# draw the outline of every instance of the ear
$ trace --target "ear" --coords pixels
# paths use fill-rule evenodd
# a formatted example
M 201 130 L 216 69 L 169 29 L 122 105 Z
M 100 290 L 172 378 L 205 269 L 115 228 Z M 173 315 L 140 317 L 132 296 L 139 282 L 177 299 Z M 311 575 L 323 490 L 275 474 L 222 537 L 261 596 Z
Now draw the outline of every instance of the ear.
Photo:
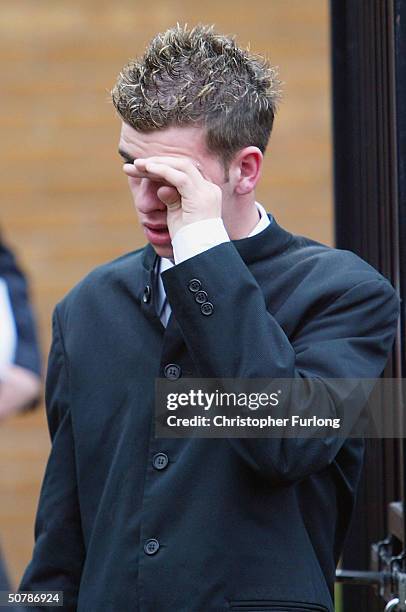
M 240 195 L 245 195 L 253 191 L 260 177 L 263 161 L 263 155 L 259 148 L 254 146 L 249 146 L 239 151 L 236 155 L 230 166 L 230 178 L 233 177 L 234 187 L 234 192 Z

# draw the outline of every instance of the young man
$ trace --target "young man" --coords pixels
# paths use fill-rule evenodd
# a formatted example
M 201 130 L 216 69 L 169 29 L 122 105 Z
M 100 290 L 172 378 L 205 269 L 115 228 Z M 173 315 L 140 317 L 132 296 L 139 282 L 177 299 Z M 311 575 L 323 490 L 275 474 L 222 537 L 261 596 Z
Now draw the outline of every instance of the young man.
M 26 590 L 64 590 L 64 611 L 210 612 L 225 610 L 333 611 L 333 586 L 335 569 L 350 518 L 362 463 L 363 443 L 355 439 L 163 439 L 154 437 L 154 385 L 156 377 L 291 378 L 374 378 L 381 374 L 394 338 L 399 303 L 390 283 L 352 253 L 334 250 L 283 230 L 254 198 L 278 97 L 278 83 L 275 72 L 266 62 L 237 47 L 235 42 L 202 25 L 190 30 L 178 26 L 154 38 L 143 57 L 125 67 L 113 91 L 113 102 L 123 121 L 119 148 L 139 219 L 150 244 L 92 272 L 56 308 L 47 382 L 47 412 L 53 445 L 44 480 L 37 517 L 35 549 L 20 588 Z M 334 413 L 334 400 L 326 393 L 328 408 Z

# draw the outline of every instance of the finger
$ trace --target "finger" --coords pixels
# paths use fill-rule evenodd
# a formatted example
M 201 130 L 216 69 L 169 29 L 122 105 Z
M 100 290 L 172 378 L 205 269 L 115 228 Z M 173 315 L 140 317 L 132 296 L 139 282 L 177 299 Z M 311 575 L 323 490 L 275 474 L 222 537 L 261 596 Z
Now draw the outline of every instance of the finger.
M 146 174 L 144 173 L 143 173 L 132 164 L 128 163 L 124 163 L 122 168 L 125 173 L 129 176 L 142 177 L 140 176 Z
M 177 170 L 165 164 L 157 163 L 148 161 L 145 165 L 145 171 L 154 176 L 158 177 L 176 188 L 181 195 L 186 195 L 185 193 L 190 185 L 190 177 L 185 172 Z
M 145 170 L 143 171 L 138 169 L 131 164 L 127 163 L 123 165 L 123 170 L 126 175 L 131 177 L 140 178 L 148 178 L 162 183 L 162 179 L 157 175 L 155 177 L 152 173 Z
M 202 173 L 201 167 L 198 161 L 192 158 L 168 156 L 153 156 L 146 158 L 139 158 L 134 160 L 134 164 L 141 170 L 145 169 L 147 162 L 165 164 L 175 169 L 186 173 L 196 177 L 203 174 Z

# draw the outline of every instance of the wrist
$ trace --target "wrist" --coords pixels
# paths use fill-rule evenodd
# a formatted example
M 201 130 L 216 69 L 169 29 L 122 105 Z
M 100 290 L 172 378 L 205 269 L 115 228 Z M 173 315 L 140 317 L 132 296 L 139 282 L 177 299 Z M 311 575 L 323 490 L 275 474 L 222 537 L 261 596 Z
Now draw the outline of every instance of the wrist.
M 221 217 L 216 217 L 199 221 L 182 226 L 173 237 L 172 242 L 175 265 L 183 261 L 230 240 Z

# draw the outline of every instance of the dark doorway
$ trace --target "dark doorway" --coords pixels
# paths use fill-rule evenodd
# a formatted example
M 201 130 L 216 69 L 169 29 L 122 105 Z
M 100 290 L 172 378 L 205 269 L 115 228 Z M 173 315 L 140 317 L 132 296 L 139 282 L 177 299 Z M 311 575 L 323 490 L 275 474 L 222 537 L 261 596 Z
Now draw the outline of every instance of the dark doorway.
M 391 281 L 404 299 L 405 295 L 406 267 L 405 251 L 406 247 L 406 3 L 401 0 L 331 0 L 331 23 L 333 110 L 335 225 L 336 247 L 353 250 L 369 262 Z M 397 546 L 403 551 L 405 530 L 403 510 L 406 448 L 403 439 L 367 440 L 364 471 L 352 528 L 347 541 L 342 562 L 344 569 L 372 570 L 370 562 L 371 545 L 396 530 Z M 384 608 L 384 601 L 371 587 L 345 584 L 343 588 L 344 612 L 381 612 Z M 401 324 L 392 357 L 384 373 L 388 377 L 403 377 L 406 371 L 404 344 L 405 309 L 402 301 Z

